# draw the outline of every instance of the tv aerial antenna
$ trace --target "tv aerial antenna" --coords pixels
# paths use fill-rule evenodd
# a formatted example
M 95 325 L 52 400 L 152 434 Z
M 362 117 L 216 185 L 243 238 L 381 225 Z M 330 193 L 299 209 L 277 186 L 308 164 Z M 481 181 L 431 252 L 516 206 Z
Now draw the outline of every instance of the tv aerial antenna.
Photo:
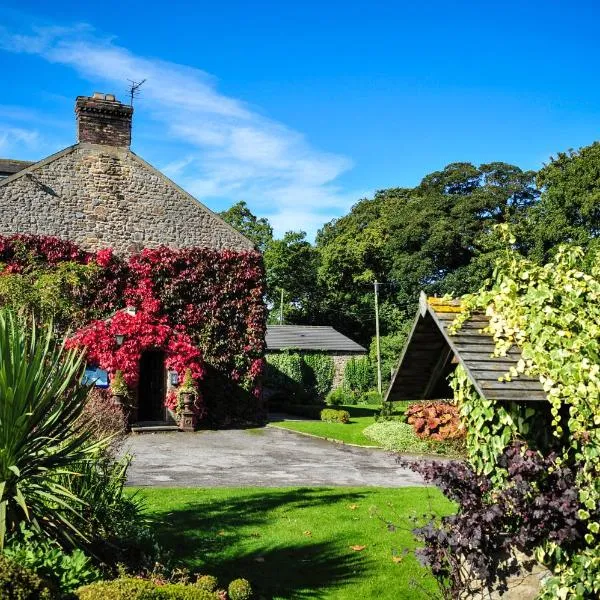
M 130 85 L 128 89 L 130 98 L 130 106 L 133 106 L 133 100 L 139 96 L 141 92 L 140 91 L 141 86 L 146 82 L 146 78 L 138 82 L 133 80 L 129 79 Z

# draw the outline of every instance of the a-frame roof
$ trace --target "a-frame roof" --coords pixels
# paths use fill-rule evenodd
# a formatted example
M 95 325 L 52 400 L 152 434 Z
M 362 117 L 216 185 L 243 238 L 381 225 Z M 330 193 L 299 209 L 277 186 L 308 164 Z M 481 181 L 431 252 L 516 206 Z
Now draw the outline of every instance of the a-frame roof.
M 495 346 L 492 336 L 482 331 L 488 324 L 488 317 L 480 313 L 471 315 L 454 336 L 448 330 L 461 310 L 460 301 L 428 298 L 422 293 L 418 313 L 386 396 L 386 401 L 439 399 L 451 397 L 452 393 L 446 379 L 458 363 L 462 364 L 478 393 L 485 398 L 501 401 L 546 401 L 546 395 L 540 382 L 536 379 L 523 375 L 512 377 L 510 381 L 498 381 L 503 375 L 507 375 L 511 366 L 516 366 L 521 356 L 520 350 L 513 346 L 505 356 L 493 357 Z

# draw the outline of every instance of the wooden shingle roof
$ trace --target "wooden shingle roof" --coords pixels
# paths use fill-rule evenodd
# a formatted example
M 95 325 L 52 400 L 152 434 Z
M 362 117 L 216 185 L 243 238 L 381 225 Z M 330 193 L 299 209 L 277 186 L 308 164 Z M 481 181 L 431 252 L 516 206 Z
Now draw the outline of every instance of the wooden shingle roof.
M 420 308 L 386 396 L 386 401 L 441 399 L 453 396 L 446 379 L 458 363 L 462 364 L 478 393 L 485 398 L 501 401 L 542 401 L 547 399 L 541 383 L 536 379 L 523 375 L 513 378 L 509 381 L 498 381 L 500 377 L 507 374 L 511 366 L 515 367 L 521 356 L 520 350 L 514 346 L 502 357 L 493 356 L 495 348 L 493 337 L 481 330 L 488 324 L 488 317 L 481 313 L 472 315 L 453 336 L 448 330 L 461 310 L 460 302 L 455 300 L 448 301 L 437 298 L 427 298 L 423 293 L 420 300 Z

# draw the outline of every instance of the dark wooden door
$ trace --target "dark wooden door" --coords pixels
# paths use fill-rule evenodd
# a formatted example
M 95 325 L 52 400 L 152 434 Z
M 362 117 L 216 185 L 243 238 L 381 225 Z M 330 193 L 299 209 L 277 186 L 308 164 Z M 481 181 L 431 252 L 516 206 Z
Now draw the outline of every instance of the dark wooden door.
M 166 376 L 164 360 L 164 353 L 159 351 L 147 351 L 142 354 L 140 362 L 140 375 L 138 391 L 138 421 L 165 421 L 165 392 Z

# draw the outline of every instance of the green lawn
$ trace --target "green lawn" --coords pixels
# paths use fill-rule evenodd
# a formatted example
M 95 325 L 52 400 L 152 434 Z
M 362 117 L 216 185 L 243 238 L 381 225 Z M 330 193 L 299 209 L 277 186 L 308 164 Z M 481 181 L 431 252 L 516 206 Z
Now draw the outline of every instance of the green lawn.
M 363 446 L 377 446 L 377 443 L 365 437 L 362 432 L 367 426 L 375 422 L 374 415 L 380 413 L 380 407 L 368 406 L 342 406 L 338 407 L 331 407 L 346 410 L 350 413 L 351 419 L 349 424 L 327 423 L 318 420 L 274 422 L 270 424 L 273 426 L 311 434 L 321 437 Z
M 164 546 L 173 550 L 175 557 L 192 570 L 215 575 L 224 582 L 240 576 L 251 580 L 259 599 L 366 599 L 389 600 L 430 598 L 436 588 L 433 580 L 410 553 L 401 559 L 403 549 L 414 549 L 415 542 L 410 531 L 414 525 L 408 517 L 428 512 L 447 514 L 453 508 L 436 489 L 430 488 L 265 488 L 187 489 L 145 488 L 139 492 L 145 497 L 148 509 L 157 521 L 156 532 Z M 382 520 L 373 515 L 374 509 L 400 527 L 392 532 Z

